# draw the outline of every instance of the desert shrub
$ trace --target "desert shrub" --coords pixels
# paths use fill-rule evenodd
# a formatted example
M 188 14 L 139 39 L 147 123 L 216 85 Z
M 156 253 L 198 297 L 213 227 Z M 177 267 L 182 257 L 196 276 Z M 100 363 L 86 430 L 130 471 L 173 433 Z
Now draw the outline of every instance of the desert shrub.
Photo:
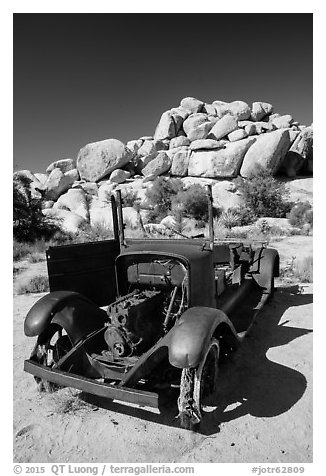
M 246 178 L 238 178 L 235 185 L 242 195 L 245 205 L 256 218 L 263 217 L 285 218 L 287 213 L 291 210 L 292 204 L 289 199 L 289 192 L 285 185 L 274 178 L 270 171 L 261 167 L 257 167 L 256 171 Z
M 58 246 L 67 244 L 71 244 L 74 242 L 75 238 L 75 234 L 73 233 L 66 232 L 62 231 L 57 231 L 51 238 L 48 243 L 49 246 Z
M 193 184 L 185 190 L 181 190 L 177 193 L 173 199 L 173 203 L 178 204 L 181 208 L 185 217 L 193 218 L 197 220 L 208 221 L 208 204 L 207 193 L 204 187 L 198 184 Z
M 42 252 L 34 252 L 31 254 L 30 255 L 28 259 L 29 259 L 29 262 L 34 263 L 36 263 L 44 261 L 46 259 L 45 250 L 42 254 Z
M 48 277 L 43 275 L 36 275 L 31 277 L 27 282 L 21 283 L 18 287 L 18 294 L 48 292 L 49 288 Z
M 223 212 L 219 218 L 222 225 L 226 227 L 226 228 L 230 230 L 235 226 L 240 226 L 241 220 L 239 216 L 235 210 L 233 209 L 228 209 Z
M 122 204 L 123 207 L 137 207 L 139 203 L 137 192 L 131 189 L 129 189 L 123 197 Z
M 307 201 L 303 202 L 300 201 L 293 206 L 290 212 L 286 215 L 291 225 L 301 228 L 305 224 L 309 224 L 312 228 L 313 222 L 313 212 L 311 204 Z
M 78 230 L 73 236 L 73 242 L 76 243 L 90 242 L 107 240 L 113 238 L 113 233 L 112 229 L 98 223 L 94 225 L 87 224 L 78 229 Z
M 245 206 L 241 207 L 232 207 L 227 210 L 235 212 L 238 217 L 238 225 L 236 226 L 245 226 L 253 224 L 257 219 L 257 217 L 253 211 L 249 208 Z
M 24 177 L 14 178 L 13 185 L 13 235 L 16 240 L 24 242 L 32 242 L 40 238 L 49 239 L 59 228 L 55 222 L 42 214 L 41 203 L 41 199 L 37 199 L 33 198 L 29 187 L 30 183 L 30 180 Z
M 167 179 L 163 177 L 158 177 L 153 183 L 152 187 L 146 190 L 146 198 L 148 203 L 151 208 L 149 215 L 149 221 L 157 220 L 161 219 L 171 212 L 172 206 L 172 202 L 175 196 L 184 189 L 181 179 L 173 178 L 175 179 Z

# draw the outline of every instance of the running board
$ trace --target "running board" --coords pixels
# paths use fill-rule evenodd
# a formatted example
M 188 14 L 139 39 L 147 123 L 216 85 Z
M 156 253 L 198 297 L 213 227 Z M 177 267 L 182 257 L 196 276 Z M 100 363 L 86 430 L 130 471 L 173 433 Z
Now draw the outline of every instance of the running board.
M 72 387 L 85 392 L 101 397 L 119 400 L 144 406 L 148 406 L 154 408 L 158 408 L 159 395 L 153 392 L 149 392 L 132 388 L 117 386 L 111 384 L 98 382 L 75 374 L 65 372 L 60 370 L 47 368 L 42 365 L 37 363 L 29 359 L 24 361 L 24 370 L 29 373 L 44 380 L 50 381 L 58 385 L 66 387 Z

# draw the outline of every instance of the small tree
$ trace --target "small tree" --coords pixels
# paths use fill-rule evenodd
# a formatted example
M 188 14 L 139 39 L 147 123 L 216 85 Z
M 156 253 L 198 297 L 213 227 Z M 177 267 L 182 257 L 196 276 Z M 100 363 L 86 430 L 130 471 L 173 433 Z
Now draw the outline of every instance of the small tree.
M 188 189 L 179 191 L 175 197 L 173 198 L 173 202 L 180 204 L 182 207 L 183 213 L 185 217 L 193 218 L 197 220 L 208 221 L 208 202 L 207 193 L 204 187 L 198 184 L 192 184 Z
M 245 205 L 257 218 L 262 217 L 266 217 L 285 218 L 287 213 L 290 211 L 292 204 L 289 199 L 289 192 L 285 185 L 274 178 L 270 170 L 261 167 L 257 167 L 256 171 L 246 178 L 239 178 L 235 184 L 242 195 Z
M 43 216 L 41 209 L 41 200 L 33 198 L 30 189 L 30 180 L 25 177 L 21 177 L 17 178 L 14 178 L 13 187 L 13 232 L 14 238 L 20 241 L 32 242 L 37 239 L 42 238 L 48 239 L 52 237 L 53 234 L 59 230 L 59 227 L 51 220 Z

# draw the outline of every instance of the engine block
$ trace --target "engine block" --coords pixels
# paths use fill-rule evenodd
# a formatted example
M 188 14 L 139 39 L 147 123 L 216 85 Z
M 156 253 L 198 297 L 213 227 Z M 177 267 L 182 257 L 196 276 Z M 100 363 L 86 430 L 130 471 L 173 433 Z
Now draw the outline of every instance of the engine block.
M 109 320 L 104 336 L 110 354 L 115 358 L 124 357 L 134 355 L 139 355 L 149 349 L 158 339 L 162 335 L 163 329 L 163 304 L 164 296 L 161 291 L 151 290 L 140 291 L 137 290 L 121 298 L 109 306 L 107 312 Z

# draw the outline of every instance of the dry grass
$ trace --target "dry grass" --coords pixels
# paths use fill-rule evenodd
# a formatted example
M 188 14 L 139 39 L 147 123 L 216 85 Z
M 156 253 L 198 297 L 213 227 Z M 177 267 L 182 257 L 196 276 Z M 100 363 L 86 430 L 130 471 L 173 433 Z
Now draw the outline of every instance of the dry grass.
M 294 263 L 294 275 L 300 282 L 305 283 L 312 283 L 313 281 L 313 256 L 308 256 L 301 260 Z
M 38 274 L 31 277 L 24 282 L 20 283 L 18 286 L 17 290 L 18 294 L 35 293 L 49 292 L 49 288 L 48 277 L 40 274 Z
M 291 260 L 281 269 L 280 277 L 292 282 L 299 283 L 313 283 L 313 256 L 310 255 L 303 258 L 304 259 L 298 259 L 294 255 Z

